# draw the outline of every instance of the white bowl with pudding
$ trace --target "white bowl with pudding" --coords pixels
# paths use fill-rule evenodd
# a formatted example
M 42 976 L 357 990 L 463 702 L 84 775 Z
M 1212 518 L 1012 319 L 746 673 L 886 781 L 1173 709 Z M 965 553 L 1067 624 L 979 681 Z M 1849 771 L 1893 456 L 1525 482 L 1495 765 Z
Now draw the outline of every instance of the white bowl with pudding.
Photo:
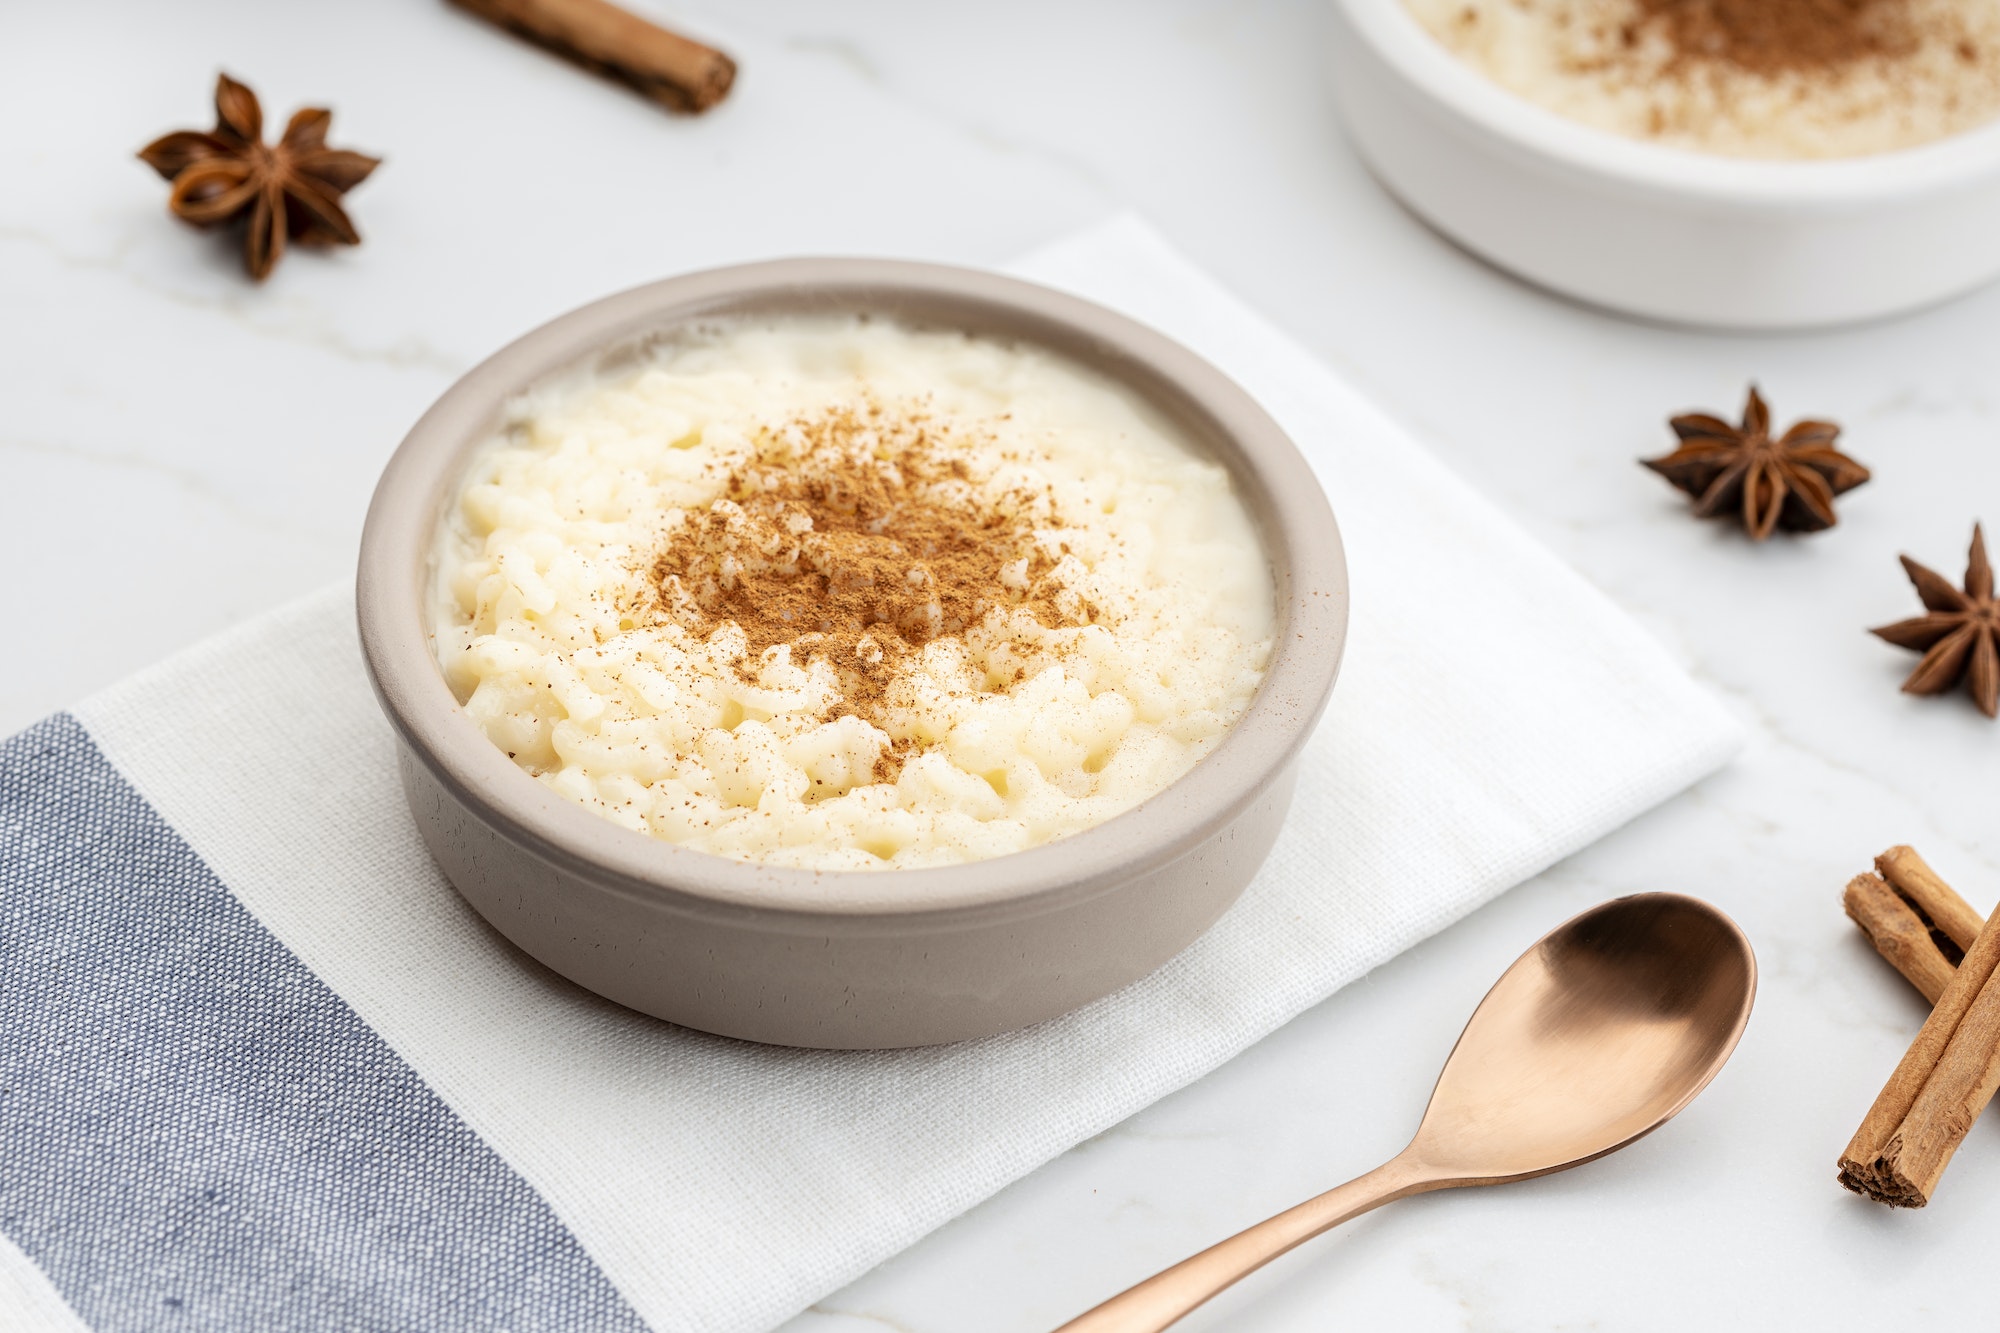
M 1379 181 L 1411 210 L 1466 249 L 1538 285 L 1615 311 L 1677 323 L 1755 331 L 1825 327 L 1891 315 L 1957 296 L 2000 275 L 2000 123 L 1987 117 L 1988 76 L 2000 88 L 2000 51 L 1967 41 L 1965 60 L 1980 62 L 1957 111 L 1951 97 L 1915 96 L 1909 106 L 1890 105 L 1891 88 L 1813 108 L 1797 72 L 1737 82 L 1786 94 L 1756 99 L 1710 79 L 1677 103 L 1665 101 L 1659 78 L 1605 91 L 1601 59 L 1567 91 L 1519 58 L 1520 32 L 1503 42 L 1454 32 L 1451 15 L 1493 14 L 1514 0 L 1477 0 L 1443 14 L 1426 0 L 1334 0 L 1336 93 L 1351 139 Z M 1810 113 L 1835 122 L 1830 128 L 1783 123 Z

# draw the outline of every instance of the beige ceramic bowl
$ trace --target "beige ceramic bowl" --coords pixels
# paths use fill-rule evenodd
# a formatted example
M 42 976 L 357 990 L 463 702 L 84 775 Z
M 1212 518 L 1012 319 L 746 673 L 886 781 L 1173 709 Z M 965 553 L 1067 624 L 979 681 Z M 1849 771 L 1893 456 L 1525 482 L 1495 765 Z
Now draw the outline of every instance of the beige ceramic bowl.
M 1148 974 L 1192 942 L 1235 900 L 1266 856 L 1289 806 L 1299 750 L 1327 701 L 1343 651 L 1347 610 L 1345 567 L 1334 519 L 1311 471 L 1281 429 L 1234 383 L 1177 343 L 1101 307 L 1033 285 L 973 271 L 895 261 L 804 259 L 736 267 L 667 280 L 595 303 L 531 332 L 466 375 L 417 423 L 383 473 L 367 518 L 357 579 L 361 642 L 378 697 L 399 738 L 402 780 L 422 837 L 451 882 L 496 929 L 553 970 L 621 1004 L 697 1029 L 770 1043 L 839 1048 L 919 1045 L 987 1035 L 1060 1015 Z M 444 682 L 434 651 L 427 605 L 433 537 L 472 452 L 493 433 L 507 399 L 550 374 L 706 317 L 859 311 L 1044 346 L 1126 383 L 1229 469 L 1265 540 L 1279 598 L 1277 645 L 1266 679 L 1243 718 L 1209 757 L 1158 796 L 1103 824 L 1034 850 L 938 869 L 827 873 L 738 862 L 635 834 L 555 794 L 517 768 L 464 714 Z

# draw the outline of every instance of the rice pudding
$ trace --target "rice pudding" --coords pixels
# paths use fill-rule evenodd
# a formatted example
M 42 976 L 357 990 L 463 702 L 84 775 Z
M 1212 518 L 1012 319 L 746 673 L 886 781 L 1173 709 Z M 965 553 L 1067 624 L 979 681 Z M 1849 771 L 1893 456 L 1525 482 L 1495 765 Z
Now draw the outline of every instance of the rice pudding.
M 1276 597 L 1264 548 L 1228 477 L 1128 390 L 1045 350 L 858 316 L 718 324 L 581 369 L 517 398 L 498 437 L 478 453 L 436 538 L 434 603 L 439 661 L 466 713 L 521 767 L 554 790 L 635 831 L 731 858 L 828 870 L 945 865 L 1027 849 L 1105 821 L 1166 787 L 1206 755 L 1250 704 L 1271 653 Z
M 1414 16 L 1447 48 L 1502 86 L 1567 117 L 1624 135 L 1717 154 L 1762 158 L 1835 158 L 1885 152 L 1944 138 L 2000 118 L 2000 0 L 1402 0 Z

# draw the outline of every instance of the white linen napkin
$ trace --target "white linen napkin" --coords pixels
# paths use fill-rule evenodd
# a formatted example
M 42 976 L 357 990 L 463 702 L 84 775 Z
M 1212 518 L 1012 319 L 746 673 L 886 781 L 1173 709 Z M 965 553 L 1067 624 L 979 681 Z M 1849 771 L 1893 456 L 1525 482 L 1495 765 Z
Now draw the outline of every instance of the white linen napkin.
M 795 1052 L 710 1038 L 616 1008 L 540 969 L 487 929 L 434 869 L 417 838 L 395 779 L 391 737 L 363 678 L 347 589 L 329 590 L 193 649 L 0 746 L 0 1043 L 0 1184 L 0 1325 L 30 1329 L 127 1327 L 174 1299 L 218 1328 L 405 1326 L 759 1331 L 781 1321 L 1027 1171 L 1201 1075 L 1391 956 L 1716 769 L 1739 744 L 1730 718 L 1622 613 L 1429 456 L 1342 381 L 1132 220 L 1119 220 L 1035 255 L 1013 271 L 1124 310 L 1191 346 L 1243 383 L 1293 435 L 1325 484 L 1348 545 L 1354 599 L 1348 658 L 1327 717 L 1306 751 L 1294 809 L 1273 856 L 1239 904 L 1184 955 L 1126 991 L 1031 1030 L 951 1047 L 887 1053 Z M 82 1165 L 57 1132 L 98 1143 Z M 86 996 L 63 989 L 78 968 L 95 971 Z M 94 875 L 117 893 L 70 893 Z

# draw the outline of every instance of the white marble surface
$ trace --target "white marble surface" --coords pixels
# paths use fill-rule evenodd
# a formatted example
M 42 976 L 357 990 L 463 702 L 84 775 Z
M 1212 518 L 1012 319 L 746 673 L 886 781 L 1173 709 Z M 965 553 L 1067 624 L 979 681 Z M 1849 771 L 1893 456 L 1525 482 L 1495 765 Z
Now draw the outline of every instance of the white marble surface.
M 373 476 L 406 427 L 452 377 L 511 336 L 584 299 L 680 269 L 782 253 L 844 250 L 992 264 L 1111 212 L 1132 208 L 1356 382 L 1655 632 L 1747 721 L 1753 743 L 1732 769 L 1401 958 L 1203 1081 L 1044 1168 L 787 1326 L 787 1333 L 1038 1331 L 1195 1247 L 1370 1166 L 1400 1147 L 1465 1014 L 1519 948 L 1569 912 L 1621 891 L 1669 887 L 1712 897 L 1749 930 L 1765 967 L 1760 1006 L 1737 1060 L 1681 1121 L 1616 1158 L 1537 1183 L 1409 1200 L 1291 1256 L 1186 1323 L 1189 1329 L 1606 1329 L 1937 1326 L 1967 1306 L 2000 1224 L 2000 1127 L 1977 1126 L 1929 1211 L 1890 1214 L 1837 1189 L 1832 1161 L 1921 1018 L 1920 1002 L 1860 942 L 1837 908 L 1840 885 L 1885 844 L 1915 842 L 1983 908 L 2000 895 L 2000 732 L 1963 699 L 1909 700 L 1894 688 L 1912 660 L 1861 631 L 1914 610 L 1897 551 L 1958 573 L 1974 516 L 2000 523 L 2000 289 L 1899 321 L 1817 337 L 1724 337 L 1626 323 L 1534 292 L 1458 253 L 1384 198 L 1342 142 L 1329 102 L 1318 5 L 1191 0 L 962 6 L 761 0 L 674 6 L 671 17 L 730 46 L 745 65 L 737 96 L 706 120 L 676 120 L 425 0 L 100 2 L 9 6 L 0 30 L 0 393 L 0 555 L 13 570 L 0 679 L 0 730 L 10 730 L 209 632 L 347 573 Z M 297 256 L 255 290 L 222 246 L 163 217 L 164 188 L 130 154 L 157 131 L 206 122 L 206 90 L 219 64 L 255 84 L 277 117 L 310 100 L 336 107 L 336 140 L 389 158 L 351 202 L 369 243 L 354 253 Z M 1878 479 L 1848 499 L 1837 531 L 1755 548 L 1721 525 L 1698 525 L 1634 457 L 1664 448 L 1667 411 L 1734 405 L 1754 375 L 1782 415 L 1832 415 Z

